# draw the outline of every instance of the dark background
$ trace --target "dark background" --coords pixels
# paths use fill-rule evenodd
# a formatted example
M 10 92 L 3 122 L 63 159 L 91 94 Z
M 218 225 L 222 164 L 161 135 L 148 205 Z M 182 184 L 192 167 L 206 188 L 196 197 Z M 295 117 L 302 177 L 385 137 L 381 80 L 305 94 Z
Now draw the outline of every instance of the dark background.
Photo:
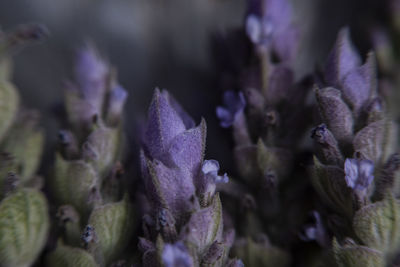
M 10 30 L 18 24 L 29 22 L 39 22 L 45 24 L 51 33 L 49 39 L 41 44 L 26 48 L 15 57 L 14 81 L 21 93 L 24 105 L 42 111 L 42 121 L 46 129 L 48 144 L 55 140 L 58 127 L 52 114 L 54 106 L 61 103 L 63 94 L 63 81 L 70 78 L 75 50 L 88 40 L 94 43 L 112 64 L 117 67 L 121 84 L 129 91 L 129 98 L 126 109 L 126 125 L 132 140 L 137 136 L 137 124 L 143 119 L 153 91 L 155 87 L 166 88 L 177 98 L 198 123 L 203 115 L 208 123 L 208 138 L 207 157 L 219 160 L 225 168 L 233 163 L 229 146 L 230 141 L 230 131 L 221 129 L 215 116 L 215 107 L 220 103 L 222 94 L 216 86 L 218 77 L 210 48 L 212 34 L 242 26 L 246 4 L 245 0 L 61 0 L 0 0 L 0 24 L 5 31 Z M 293 0 L 296 22 L 302 29 L 303 37 L 296 62 L 296 71 L 299 78 L 312 71 L 316 65 L 322 63 L 334 42 L 338 29 L 345 25 L 351 25 L 354 40 L 363 54 L 370 48 L 363 38 L 363 30 L 367 28 L 368 24 L 378 18 L 381 22 L 385 22 L 385 1 L 313 0 Z

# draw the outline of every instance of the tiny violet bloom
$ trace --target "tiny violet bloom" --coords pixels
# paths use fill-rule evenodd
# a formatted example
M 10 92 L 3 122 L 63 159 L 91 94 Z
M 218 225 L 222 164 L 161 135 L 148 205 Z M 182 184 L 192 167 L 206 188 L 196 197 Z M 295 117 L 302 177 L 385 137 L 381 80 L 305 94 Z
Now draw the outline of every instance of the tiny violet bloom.
M 315 223 L 311 225 L 307 225 L 304 230 L 304 233 L 300 235 L 300 238 L 305 241 L 311 241 L 315 240 L 319 245 L 324 246 L 325 246 L 329 244 L 329 239 L 327 235 L 326 230 L 322 222 L 321 216 L 320 215 L 317 211 L 313 211 L 312 214 Z
M 242 92 L 236 93 L 233 91 L 225 91 L 223 99 L 224 107 L 220 106 L 217 107 L 216 112 L 217 116 L 220 120 L 220 124 L 222 128 L 227 128 L 233 125 L 238 114 L 240 114 L 244 109 L 246 105 L 246 102 L 244 96 Z
M 353 159 L 346 159 L 344 168 L 345 172 L 345 179 L 348 186 L 355 190 L 361 191 L 366 190 L 371 183 L 374 178 L 373 174 L 374 168 L 373 162 L 369 160 Z
M 268 45 L 270 44 L 273 32 L 273 26 L 271 20 L 268 18 L 260 18 L 253 14 L 251 14 L 247 17 L 246 22 L 246 32 L 251 41 L 255 44 L 259 44 Z
M 214 160 L 205 160 L 203 163 L 202 167 L 202 171 L 205 176 L 212 178 L 212 180 L 216 183 L 226 183 L 230 180 L 225 172 L 224 175 L 220 176 L 219 177 L 218 172 L 220 168 L 218 161 Z
M 166 244 L 164 247 L 162 254 L 162 260 L 165 266 L 168 267 L 188 267 L 193 266 L 193 261 L 186 248 L 182 242 L 178 242 L 174 244 Z

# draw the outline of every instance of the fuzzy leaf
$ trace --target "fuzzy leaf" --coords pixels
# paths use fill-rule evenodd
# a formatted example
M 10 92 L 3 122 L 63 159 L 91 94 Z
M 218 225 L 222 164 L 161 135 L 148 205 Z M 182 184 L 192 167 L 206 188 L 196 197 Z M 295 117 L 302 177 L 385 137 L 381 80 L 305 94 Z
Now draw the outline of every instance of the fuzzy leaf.
M 341 80 L 351 71 L 361 65 L 361 60 L 360 56 L 356 50 L 351 42 L 348 28 L 342 28 L 339 33 L 336 42 L 330 55 L 328 58 L 325 69 L 325 77 L 328 84 L 334 86 L 338 86 Z
M 49 220 L 47 203 L 43 194 L 38 191 L 31 189 L 22 189 L 6 197 L 0 204 L 0 258 L 1 266 L 7 267 L 22 266 L 30 266 L 38 256 L 46 242 L 49 229 Z
M 39 129 L 37 129 L 36 122 L 37 118 L 29 118 L 30 114 L 23 114 L 22 116 L 18 116 L 17 120 L 11 128 L 4 141 L 4 144 L 1 146 L 2 150 L 10 154 L 13 158 L 18 169 L 17 173 L 22 183 L 27 183 L 33 176 L 36 172 L 39 166 L 43 150 L 44 142 L 44 133 Z
M 19 96 L 15 87 L 10 83 L 4 80 L 0 80 L 0 142 L 4 137 L 4 136 L 8 130 L 11 126 L 16 116 L 16 113 L 18 109 L 19 103 Z
M 147 150 L 153 159 L 154 158 L 161 159 L 164 153 L 166 152 L 170 142 L 179 134 L 185 131 L 186 128 L 182 120 L 170 104 L 165 96 L 161 94 L 159 90 L 156 89 L 149 109 L 147 126 L 145 132 L 144 141 Z
M 191 244 L 191 246 L 196 246 L 198 255 L 202 255 L 211 244 L 216 241 L 221 241 L 222 235 L 223 224 L 222 219 L 222 209 L 220 199 L 218 194 L 216 194 L 211 205 L 211 206 L 202 209 L 192 214 L 191 218 L 187 225 L 184 226 L 181 233 L 183 234 L 182 238 Z
M 315 189 L 320 196 L 329 206 L 342 214 L 346 215 L 351 219 L 353 211 L 352 204 L 352 191 L 346 184 L 344 176 L 344 172 L 341 168 L 334 166 L 324 165 L 320 163 L 316 157 L 314 157 L 314 169 L 313 174 L 311 177 L 311 181 Z
M 347 105 L 343 101 L 341 98 L 341 92 L 337 89 L 331 87 L 327 87 L 329 88 L 316 89 L 316 94 L 318 105 L 320 112 L 322 118 L 327 125 L 329 129 L 333 134 L 338 141 L 351 141 L 353 134 L 353 118 L 352 113 Z
M 339 267 L 381 267 L 385 266 L 384 261 L 385 263 L 382 253 L 378 250 L 373 249 L 365 246 L 361 246 L 353 243 L 345 244 L 344 246 L 340 246 L 335 238 L 333 241 L 333 250 L 336 262 Z
M 80 248 L 75 247 L 71 247 L 59 244 L 55 250 L 49 254 L 46 258 L 46 266 L 53 267 L 51 266 L 66 267 L 98 267 L 98 265 L 95 261 L 92 255 Z
M 110 128 L 104 127 L 99 127 L 89 135 L 89 136 L 83 147 L 83 155 L 85 159 L 92 163 L 100 175 L 100 177 L 104 177 L 110 170 L 116 159 L 117 158 L 120 146 L 120 133 L 119 129 Z
M 96 200 L 96 194 L 98 193 L 99 181 L 97 174 L 91 165 L 81 160 L 71 161 L 67 161 L 62 158 L 62 156 L 57 154 L 55 164 L 54 176 L 51 182 L 51 191 L 55 198 L 58 200 L 59 204 L 69 204 L 79 211 L 80 215 L 84 218 L 87 217 L 94 205 Z
M 94 256 L 97 262 L 102 266 L 106 266 L 116 259 L 116 258 L 123 250 L 130 240 L 132 232 L 134 228 L 133 221 L 133 208 L 129 203 L 128 197 L 126 197 L 121 201 L 116 203 L 112 203 L 97 207 L 93 211 L 90 216 L 88 223 L 93 227 L 96 234 L 96 238 L 95 242 L 89 244 L 89 250 Z
M 394 198 L 390 196 L 385 200 L 368 205 L 356 212 L 353 222 L 353 227 L 357 235 L 362 241 L 368 247 L 382 251 L 388 254 L 396 252 L 400 245 L 400 214 L 399 212 L 400 206 Z

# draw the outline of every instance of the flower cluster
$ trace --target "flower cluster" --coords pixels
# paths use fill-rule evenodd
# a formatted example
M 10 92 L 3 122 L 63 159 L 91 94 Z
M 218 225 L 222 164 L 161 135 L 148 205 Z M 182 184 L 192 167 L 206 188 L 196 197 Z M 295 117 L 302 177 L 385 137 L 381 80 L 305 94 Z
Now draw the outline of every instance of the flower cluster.
M 129 95 L 117 79 L 117 72 L 92 45 L 86 45 L 77 51 L 72 80 L 64 84 L 64 102 L 58 113 L 59 128 L 57 141 L 50 145 L 52 138 L 45 138 L 38 112 L 25 108 L 12 81 L 11 55 L 21 47 L 40 40 L 48 34 L 42 25 L 24 25 L 9 33 L 0 32 L 0 266 L 182 267 L 341 266 L 398 266 L 400 262 L 400 161 L 398 131 L 400 112 L 398 106 L 399 68 L 393 43 L 400 33 L 398 0 L 390 1 L 392 20 L 387 28 L 375 27 L 369 34 L 374 50 L 363 59 L 352 42 L 349 28 L 341 29 L 324 65 L 305 77 L 298 77 L 295 66 L 301 47 L 302 30 L 295 20 L 295 14 L 289 0 L 249 0 L 243 28 L 216 37 L 214 44 L 223 93 L 221 103 L 215 110 L 223 131 L 232 135 L 232 153 L 224 154 L 236 163 L 232 168 L 206 156 L 207 127 L 204 118 L 198 124 L 167 90 L 155 89 L 148 111 L 147 121 L 137 128 L 141 135 L 128 139 L 124 127 L 124 108 Z M 50 154 L 50 162 L 41 163 L 42 155 Z M 140 143 L 140 149 L 134 151 L 131 139 Z

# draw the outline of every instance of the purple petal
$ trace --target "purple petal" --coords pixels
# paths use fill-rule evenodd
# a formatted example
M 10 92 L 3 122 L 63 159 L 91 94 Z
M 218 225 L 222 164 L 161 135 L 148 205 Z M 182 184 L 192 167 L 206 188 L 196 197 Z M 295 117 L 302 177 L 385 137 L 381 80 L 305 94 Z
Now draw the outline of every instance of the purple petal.
M 354 189 L 359 175 L 358 170 L 358 168 L 357 159 L 346 159 L 344 167 L 345 171 L 345 179 L 348 186 Z
M 218 172 L 220 168 L 219 163 L 218 161 L 214 160 L 204 160 L 202 167 L 202 170 L 203 174 L 207 174 L 211 172 Z
M 190 267 L 194 266 L 193 261 L 193 260 L 184 244 L 182 242 L 178 242 L 174 244 L 165 244 L 165 245 L 162 252 L 162 260 L 165 266 L 166 267 Z
M 154 158 L 158 158 L 160 159 L 165 152 L 173 138 L 186 130 L 186 128 L 182 120 L 178 114 L 171 106 L 166 98 L 165 94 L 161 94 L 159 90 L 156 88 L 149 110 L 147 126 L 145 132 L 144 143 L 148 152 Z
M 244 96 L 242 92 L 236 93 L 233 91 L 225 91 L 223 99 L 224 107 L 217 107 L 216 111 L 217 115 L 217 117 L 221 120 L 220 125 L 225 128 L 229 127 L 234 123 L 236 116 L 239 112 L 243 112 L 244 109 L 246 105 L 246 102 Z
M 253 14 L 250 14 L 246 19 L 246 32 L 249 38 L 254 44 L 258 44 L 261 40 L 262 36 L 262 31 L 261 27 L 262 27 L 259 17 Z
M 348 186 L 356 190 L 361 191 L 367 189 L 372 182 L 374 177 L 373 175 L 374 167 L 373 162 L 369 160 L 353 159 L 346 159 L 345 164 L 345 179 Z

